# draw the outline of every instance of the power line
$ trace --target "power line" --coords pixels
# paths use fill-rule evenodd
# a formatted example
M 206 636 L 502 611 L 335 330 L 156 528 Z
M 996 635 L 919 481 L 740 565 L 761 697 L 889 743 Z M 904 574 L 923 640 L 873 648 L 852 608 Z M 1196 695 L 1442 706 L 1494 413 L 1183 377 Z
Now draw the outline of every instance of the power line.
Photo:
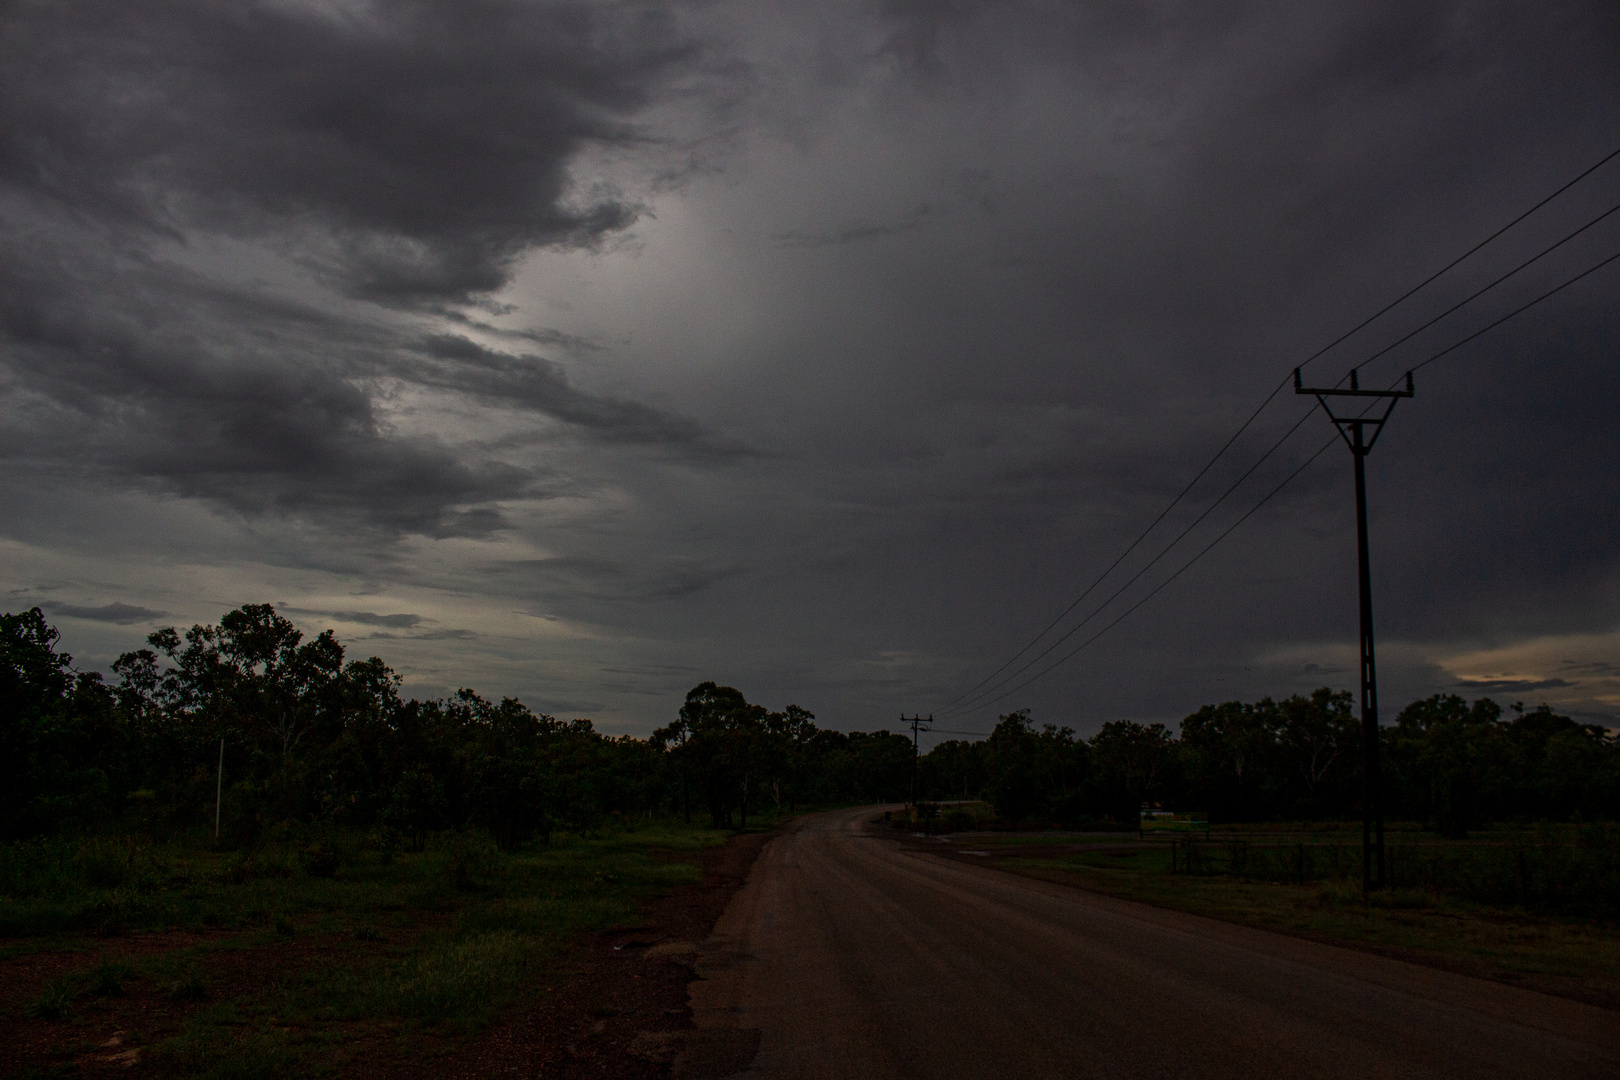
M 941 709 L 942 713 L 958 703 L 971 698 L 1037 644 L 1095 590 L 1146 538 L 1186 496 L 1231 447 L 1288 383 L 1286 376 L 1193 478 L 1111 564 L 1072 602 L 1026 644 L 1001 665 L 979 682 L 945 703 Z M 1620 154 L 1620 147 L 1605 156 L 1437 271 L 1308 357 L 1297 366 L 1302 369 L 1399 305 L 1536 212 Z M 1036 660 L 1050 652 L 1050 647 L 1037 655 Z M 1601 217 L 1576 232 L 1596 223 Z M 1436 319 L 1419 329 L 1428 328 Z M 1018 671 L 1027 669 L 1028 663 Z
M 982 687 L 1015 662 L 1064 619 L 1122 563 L 1183 499 L 1288 383 L 1283 380 L 1183 489 L 1112 563 L 1072 602 L 1028 643 L 997 669 L 974 686 L 946 703 L 941 709 L 942 713 L 956 703 L 972 697 Z
M 1573 284 L 1620 258 L 1620 252 L 1616 252 L 1595 265 L 1492 322 L 1443 350 L 1432 355 L 1412 368 L 1414 372 L 1423 368 L 1521 313 L 1531 308 Z
M 991 681 L 1025 653 L 1078 606 L 1146 536 L 1146 531 L 1078 598 L 1032 641 L 977 686 L 948 703 L 940 712 L 943 716 L 948 710 L 957 714 L 977 707 L 976 697 L 1000 688 L 1037 663 L 1090 622 L 1175 547 L 1244 483 L 1250 475 L 1290 438 L 1309 416 L 1308 411 L 1210 505 L 1155 556 L 1089 614 L 1010 674 L 998 682 Z M 1620 203 L 1612 207 L 1458 302 L 1437 316 L 1361 361 L 1358 367 L 1364 366 L 1452 314 L 1620 210 Z M 1149 528 L 1150 532 L 1169 511 L 1168 507 Z M 1275 390 L 1260 407 L 1265 407 L 1276 395 Z M 985 684 L 991 684 L 988 691 L 979 691 Z M 1207 465 L 1199 477 L 1208 471 Z
M 1090 613 L 1006 678 L 992 686 L 989 690 L 994 691 L 1014 679 L 1075 634 L 1100 613 L 1163 558 L 1231 495 L 1302 426 L 1311 414 L 1308 410 L 1291 428 L 1268 449 L 1231 485 L 1177 536 Z M 953 711 L 957 714 L 980 706 L 971 699 Z
M 1170 575 L 1113 620 L 1073 649 L 1025 680 L 967 708 L 978 709 L 993 704 L 1030 685 L 1079 653 L 1125 619 L 1197 562 L 1299 475 L 1336 440 L 1336 436 L 1324 444 L 1258 502 Z M 1413 373 L 1427 366 L 1608 265 L 1620 259 L 1620 250 L 1611 255 L 1432 355 L 1413 367 Z M 1299 427 L 1296 423 L 1277 445 L 1290 436 Z M 1106 602 L 1089 616 L 1087 620 L 1108 606 Z M 957 715 L 961 715 L 964 710 L 958 710 Z
M 999 701 L 1031 684 L 1075 656 L 1121 622 L 1177 578 L 1256 512 L 1339 439 L 1336 435 L 1325 443 L 1250 509 L 1151 591 L 1139 599 L 1117 617 L 1073 649 L 1031 677 L 982 703 L 981 708 Z
M 1613 206 L 1533 256 L 1449 308 L 1362 361 L 1357 367 L 1363 366 L 1381 357 L 1515 275 L 1620 210 L 1620 202 Z

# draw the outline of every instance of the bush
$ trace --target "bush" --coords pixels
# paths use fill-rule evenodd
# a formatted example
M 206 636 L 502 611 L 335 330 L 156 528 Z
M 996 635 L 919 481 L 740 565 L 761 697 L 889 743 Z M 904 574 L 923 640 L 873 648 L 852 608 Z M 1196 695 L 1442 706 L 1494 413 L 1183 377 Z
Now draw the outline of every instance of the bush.
M 336 877 L 340 864 L 340 858 L 337 848 L 330 839 L 323 838 L 314 841 L 305 846 L 300 856 L 300 860 L 306 872 L 314 877 L 327 878 Z
M 22 1009 L 23 1014 L 26 1018 L 51 1020 L 64 1018 L 70 1012 L 72 1004 L 79 995 L 80 990 L 75 980 L 67 976 L 63 976 L 49 982 L 37 996 Z
M 500 867 L 498 850 L 489 838 L 472 830 L 464 830 L 452 834 L 447 845 L 445 861 L 446 872 L 452 887 L 459 891 L 480 891 L 489 889 L 495 884 Z

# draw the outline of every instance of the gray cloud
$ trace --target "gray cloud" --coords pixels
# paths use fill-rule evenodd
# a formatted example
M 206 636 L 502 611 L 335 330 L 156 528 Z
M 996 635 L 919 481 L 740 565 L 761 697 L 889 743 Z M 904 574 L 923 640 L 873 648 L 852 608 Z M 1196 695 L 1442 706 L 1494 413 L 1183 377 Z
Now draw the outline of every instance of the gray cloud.
M 420 354 L 442 363 L 406 369 L 395 361 L 390 370 L 408 376 L 416 383 L 473 395 L 498 404 L 533 410 L 553 417 L 584 431 L 618 443 L 663 445 L 709 456 L 727 457 L 751 453 L 738 443 L 717 438 L 697 424 L 640 403 L 584 393 L 569 385 L 560 365 L 535 355 L 509 355 L 485 348 L 464 337 L 440 334 L 424 338 L 416 347 Z
M 352 611 L 309 609 L 284 605 L 280 605 L 280 610 L 287 614 L 310 615 L 363 625 L 387 627 L 393 629 L 412 629 L 423 621 L 423 616 L 411 613 L 383 614 L 361 611 Z
M 388 1 L 359 11 L 267 4 L 224 8 L 208 3 L 110 3 L 64 11 L 46 3 L 13 4 L 6 17 L 0 179 L 33 196 L 168 234 L 194 224 L 252 234 L 281 234 L 316 225 L 327 239 L 301 256 L 354 295 L 398 303 L 465 297 L 500 287 L 514 255 L 535 244 L 588 245 L 635 220 L 635 206 L 608 194 L 573 204 L 567 163 L 586 144 L 628 142 L 640 137 L 627 119 L 694 50 L 656 6 L 480 1 L 451 5 Z
M 167 612 L 116 602 L 98 606 L 90 606 L 48 602 L 42 606 L 52 615 L 125 626 L 151 622 L 166 617 Z
M 905 234 L 922 227 L 937 213 L 931 205 L 923 203 L 893 221 L 854 224 L 830 230 L 810 232 L 799 230 L 790 230 L 776 234 L 776 239 L 785 248 L 811 248 L 836 247 Z
M 472 640 L 480 636 L 476 632 L 465 629 L 439 629 L 410 634 L 400 634 L 384 631 L 375 632 L 363 636 L 356 640 L 368 641 L 383 640 L 442 641 Z
M 1563 679 L 1557 678 L 1537 680 L 1501 678 L 1499 679 L 1467 679 L 1458 681 L 1457 687 L 1473 692 L 1504 694 L 1523 693 L 1537 690 L 1565 688 L 1574 685 Z

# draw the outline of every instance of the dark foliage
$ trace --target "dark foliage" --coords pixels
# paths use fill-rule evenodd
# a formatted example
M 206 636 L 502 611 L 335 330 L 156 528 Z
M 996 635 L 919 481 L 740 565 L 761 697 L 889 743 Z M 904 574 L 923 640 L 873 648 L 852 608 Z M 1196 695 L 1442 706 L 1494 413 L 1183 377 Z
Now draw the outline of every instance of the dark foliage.
M 1005 715 L 984 742 L 946 741 L 921 759 L 922 791 L 931 800 L 985 799 L 1006 822 L 1072 824 L 1084 821 L 1133 824 L 1143 803 L 1207 811 L 1212 822 L 1353 818 L 1360 813 L 1360 730 L 1349 693 L 1322 688 L 1307 697 L 1207 705 L 1182 720 L 1179 739 L 1162 725 L 1110 721 L 1088 742 L 1050 724 L 1036 730 L 1026 710 Z M 1438 695 L 1409 705 L 1382 734 L 1386 809 L 1390 818 L 1422 822 L 1454 838 L 1483 822 L 1598 820 L 1620 819 L 1620 742 L 1602 728 L 1579 724 L 1542 706 L 1529 712 L 1517 705 L 1510 720 L 1490 698 L 1468 703 L 1453 695 Z
M 1207 811 L 1214 821 L 1347 817 L 1359 812 L 1358 726 L 1348 693 L 1322 689 L 1307 697 L 1205 706 L 1183 720 L 1179 738 L 1163 725 L 1114 720 L 1086 741 L 1067 728 L 1035 725 L 1026 710 L 1005 715 L 984 742 L 948 741 L 916 760 L 910 738 L 886 731 L 848 733 L 818 728 L 804 708 L 769 711 L 733 688 L 705 681 L 688 694 L 675 721 L 646 739 L 604 737 L 588 720 L 561 721 L 508 698 L 494 703 L 465 688 L 446 700 L 402 700 L 397 676 L 378 658 L 350 662 L 331 630 L 309 639 L 267 605 L 247 605 L 210 626 L 161 630 L 111 665 L 116 682 L 75 670 L 38 608 L 0 620 L 0 839 L 115 828 L 171 832 L 212 824 L 222 741 L 225 750 L 220 844 L 253 849 L 264 838 L 302 837 L 301 866 L 313 876 L 339 873 L 343 855 L 330 842 L 332 825 L 366 828 L 378 850 L 422 849 L 430 831 L 477 831 L 505 851 L 606 822 L 697 811 L 717 827 L 746 827 L 751 815 L 822 805 L 906 800 L 913 787 L 926 800 L 986 799 L 1005 823 L 1134 822 L 1143 803 Z M 1486 820 L 1614 820 L 1620 813 L 1620 745 L 1607 733 L 1542 708 L 1515 706 L 1508 720 L 1495 702 L 1440 695 L 1409 705 L 1383 733 L 1389 814 L 1460 836 Z
M 750 703 L 735 689 L 706 682 L 690 692 L 676 722 L 649 740 L 605 737 L 587 720 L 561 721 L 508 698 L 494 703 L 465 688 L 446 700 L 401 700 L 398 677 L 378 658 L 349 662 L 331 630 L 309 640 L 269 605 L 249 605 L 225 615 L 216 626 L 161 630 L 113 664 L 113 686 L 94 673 L 77 673 L 39 609 L 0 618 L 0 828 L 8 839 L 117 826 L 171 832 L 212 823 L 223 743 L 220 843 L 250 849 L 266 839 L 308 836 L 298 861 L 311 876 L 337 874 L 342 859 L 323 831 L 337 825 L 368 828 L 378 850 L 423 849 L 429 832 L 478 830 L 503 851 L 546 840 L 558 829 L 586 831 L 608 820 L 690 812 L 695 801 L 716 825 L 744 826 L 760 808 L 905 798 L 913 773 L 911 742 L 899 735 L 818 730 L 811 713 L 795 704 L 778 713 Z

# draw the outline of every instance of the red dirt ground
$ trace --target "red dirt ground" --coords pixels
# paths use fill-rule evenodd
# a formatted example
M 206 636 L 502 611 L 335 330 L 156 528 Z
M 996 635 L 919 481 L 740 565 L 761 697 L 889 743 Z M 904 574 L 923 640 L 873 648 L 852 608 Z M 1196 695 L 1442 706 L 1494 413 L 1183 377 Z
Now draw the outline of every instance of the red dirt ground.
M 387 1044 L 386 1032 L 355 1032 L 358 1051 L 342 1074 L 354 1080 L 504 1076 L 546 1078 L 700 1076 L 703 1068 L 678 1062 L 684 1032 L 692 1028 L 686 995 L 695 943 L 706 938 L 769 836 L 748 833 L 701 853 L 702 880 L 647 903 L 641 923 L 580 941 L 565 963 L 559 982 L 469 1041 L 402 1061 Z M 74 939 L 53 948 L 21 952 L 0 962 L 0 1077 L 73 1065 L 92 1074 L 112 1069 L 125 1076 L 155 1075 L 131 1049 L 155 1044 L 178 1030 L 187 1017 L 208 1003 L 172 1001 L 150 978 L 127 979 L 121 996 L 80 998 L 63 1020 L 27 1019 L 20 1013 L 55 977 L 93 967 L 104 959 L 134 961 L 157 954 L 249 936 L 238 931 L 170 932 Z M 364 944 L 345 934 L 300 934 L 271 944 L 211 950 L 205 966 L 210 1002 L 250 993 L 299 968 L 351 956 L 357 959 L 390 949 L 434 920 L 429 917 L 407 931 L 390 931 L 386 941 Z M 27 950 L 28 941 L 0 941 L 0 949 Z

